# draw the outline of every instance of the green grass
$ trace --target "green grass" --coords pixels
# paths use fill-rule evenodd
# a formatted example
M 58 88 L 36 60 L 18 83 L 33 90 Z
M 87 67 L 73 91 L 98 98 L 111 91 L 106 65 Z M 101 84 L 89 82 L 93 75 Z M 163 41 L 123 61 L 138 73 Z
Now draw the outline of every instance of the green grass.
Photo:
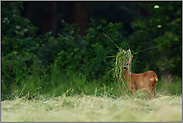
M 122 96 L 117 98 L 113 98 L 105 96 L 102 97 L 98 96 L 90 96 L 83 94 L 84 95 L 66 96 L 66 93 L 61 96 L 48 98 L 48 97 L 42 95 L 38 95 L 29 101 L 27 98 L 28 97 L 16 98 L 12 100 L 1 101 L 1 120 L 4 122 L 64 122 L 113 122 L 159 122 L 157 121 L 182 122 L 182 96 L 165 96 L 158 93 L 157 96 L 159 97 L 152 99 L 148 98 L 144 98 L 136 96 Z
M 134 96 L 132 93 L 127 87 L 125 83 L 125 85 L 121 83 L 121 85 L 117 82 L 110 82 L 109 84 L 107 77 L 102 79 L 96 80 L 91 81 L 93 82 L 88 82 L 85 76 L 79 74 L 67 76 L 63 74 L 63 75 L 52 76 L 54 77 L 51 81 L 42 79 L 38 76 L 34 76 L 24 82 L 23 86 L 14 90 L 10 95 L 2 95 L 7 98 L 4 98 L 1 102 L 1 120 L 4 122 L 72 122 L 84 122 L 91 121 L 116 122 L 159 122 L 157 121 L 182 122 L 182 78 L 175 78 L 173 82 L 166 80 L 163 78 L 158 81 L 157 88 L 157 98 L 152 99 L 149 93 L 145 91 L 138 90 Z

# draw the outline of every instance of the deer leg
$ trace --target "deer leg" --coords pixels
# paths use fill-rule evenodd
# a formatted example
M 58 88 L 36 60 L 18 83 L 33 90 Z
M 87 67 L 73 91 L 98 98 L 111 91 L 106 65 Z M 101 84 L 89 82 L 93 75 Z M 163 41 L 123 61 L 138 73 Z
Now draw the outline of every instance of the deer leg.
M 151 89 L 151 87 L 146 87 L 146 89 L 150 94 L 153 99 L 153 97 L 154 95 Z
M 133 94 L 134 95 L 137 89 L 135 83 L 133 83 L 129 85 L 130 88 Z
M 154 97 L 156 97 L 156 88 L 157 82 L 156 81 L 153 83 L 153 87 Z
M 133 94 L 134 95 L 136 91 L 135 87 L 134 89 L 133 87 L 131 90 Z

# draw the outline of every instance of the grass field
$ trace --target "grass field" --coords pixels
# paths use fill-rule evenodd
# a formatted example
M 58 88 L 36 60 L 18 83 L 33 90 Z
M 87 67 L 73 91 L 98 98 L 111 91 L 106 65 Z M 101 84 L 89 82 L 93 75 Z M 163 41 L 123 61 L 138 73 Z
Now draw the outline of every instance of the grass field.
M 157 94 L 158 97 L 153 99 L 147 98 L 142 98 L 135 96 L 124 96 L 117 98 L 104 97 L 90 96 L 82 94 L 82 95 L 68 96 L 64 95 L 57 97 L 53 97 L 49 98 L 45 96 L 40 95 L 28 101 L 26 98 L 18 98 L 11 100 L 1 101 L 1 121 L 4 122 L 93 122 L 97 121 L 110 122 L 182 122 L 182 96 L 166 96 Z

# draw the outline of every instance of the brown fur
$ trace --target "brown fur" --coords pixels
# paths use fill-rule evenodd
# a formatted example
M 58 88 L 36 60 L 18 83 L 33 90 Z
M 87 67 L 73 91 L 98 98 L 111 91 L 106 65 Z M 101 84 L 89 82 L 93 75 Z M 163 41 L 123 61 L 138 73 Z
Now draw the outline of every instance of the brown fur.
M 158 79 L 158 78 L 155 72 L 151 71 L 147 71 L 143 73 L 139 74 L 131 73 L 129 68 L 129 61 L 125 61 L 128 63 L 128 65 L 126 65 L 126 69 L 124 70 L 123 68 L 123 74 L 128 86 L 131 90 L 133 92 L 133 96 L 134 95 L 137 89 L 141 89 L 145 88 L 150 94 L 152 98 L 156 96 L 156 87 Z M 153 93 L 151 89 L 153 88 Z

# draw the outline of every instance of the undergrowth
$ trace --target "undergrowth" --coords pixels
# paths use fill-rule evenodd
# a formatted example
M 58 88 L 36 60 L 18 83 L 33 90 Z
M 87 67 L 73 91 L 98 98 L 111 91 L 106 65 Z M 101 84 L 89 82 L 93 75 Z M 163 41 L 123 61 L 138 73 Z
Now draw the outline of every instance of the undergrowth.
M 8 95 L 2 95 L 2 101 L 5 100 L 10 100 L 15 98 L 28 97 L 29 99 L 33 99 L 36 95 L 47 95 L 45 96 L 50 97 L 55 96 L 53 97 L 59 96 L 68 91 L 67 96 L 72 96 L 84 94 L 92 96 L 118 98 L 122 96 L 132 96 L 132 92 L 131 91 L 127 86 L 126 81 L 124 84 L 114 81 L 109 81 L 107 77 L 108 76 L 103 76 L 103 79 L 96 80 L 90 81 L 87 80 L 86 76 L 81 73 L 77 72 L 79 73 L 71 74 L 70 72 L 66 73 L 62 73 L 58 71 L 60 70 L 54 70 L 56 71 L 51 74 L 51 80 L 45 80 L 43 75 L 43 77 L 42 77 L 34 75 L 30 76 L 29 79 L 22 81 L 23 85 L 18 87 L 14 87 L 14 92 Z M 166 81 L 165 82 L 163 78 L 160 78 L 157 84 L 157 97 L 162 94 L 165 95 L 181 95 L 182 93 L 182 82 L 181 78 L 175 77 L 173 78 L 176 78 L 172 81 Z M 136 94 L 133 96 L 137 97 L 147 99 L 145 98 L 150 98 L 150 96 L 147 92 L 146 90 L 137 90 Z M 46 81 L 50 81 L 49 84 L 43 84 L 49 82 L 44 82 Z
M 157 97 L 153 99 L 151 97 L 147 91 L 138 90 L 135 95 L 132 95 L 132 92 L 128 89 L 126 83 L 122 86 L 117 82 L 107 82 L 107 77 L 105 76 L 99 80 L 88 81 L 86 77 L 81 73 L 77 73 L 73 74 L 69 73 L 63 73 L 56 76 L 53 72 L 51 81 L 49 85 L 39 85 L 39 83 L 44 83 L 45 79 L 41 79 L 40 76 L 31 76 L 25 81 L 23 86 L 16 90 L 4 100 L 1 101 L 1 118 L 3 122 L 13 122 L 11 121 L 20 122 L 88 122 L 130 122 L 181 122 L 182 120 L 182 92 L 181 94 L 182 89 L 180 84 L 182 79 L 175 77 L 174 81 L 168 81 L 164 82 L 163 79 L 159 79 L 157 86 Z M 56 73 L 59 71 L 55 69 Z M 56 86 L 55 83 L 59 83 Z M 99 84 L 102 82 L 104 84 Z M 31 88 L 36 88 L 34 90 Z

